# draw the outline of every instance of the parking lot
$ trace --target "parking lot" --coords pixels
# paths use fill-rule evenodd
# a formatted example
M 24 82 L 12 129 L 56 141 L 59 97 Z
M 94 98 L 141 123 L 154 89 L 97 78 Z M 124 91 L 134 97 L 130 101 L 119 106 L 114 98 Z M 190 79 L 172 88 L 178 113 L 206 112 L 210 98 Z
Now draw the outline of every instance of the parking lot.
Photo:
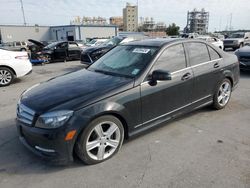
M 242 73 L 240 83 L 237 89 L 233 92 L 231 100 L 229 104 L 224 110 L 215 111 L 208 108 L 201 109 L 185 116 L 132 140 L 127 141 L 123 146 L 120 152 L 113 158 L 103 163 L 91 166 L 87 166 L 83 164 L 78 160 L 68 166 L 58 166 L 49 164 L 33 154 L 24 147 L 18 139 L 15 124 L 16 103 L 22 91 L 39 82 L 47 80 L 55 76 L 78 70 L 83 68 L 78 60 L 72 62 L 48 64 L 44 66 L 34 66 L 32 74 L 17 80 L 11 86 L 0 88 L 0 188 L 15 187 L 25 188 L 54 187 L 129 187 L 183 187 L 187 188 L 202 187 L 223 187 L 227 188 L 232 187 L 243 188 L 250 187 L 250 86 L 250 73 Z

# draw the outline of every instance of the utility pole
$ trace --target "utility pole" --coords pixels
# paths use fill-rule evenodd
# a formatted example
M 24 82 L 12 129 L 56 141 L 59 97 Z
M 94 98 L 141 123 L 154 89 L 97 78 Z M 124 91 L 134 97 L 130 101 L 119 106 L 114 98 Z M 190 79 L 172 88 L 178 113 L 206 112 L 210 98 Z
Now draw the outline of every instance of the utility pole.
M 232 12 L 230 15 L 230 24 L 229 29 L 231 32 L 232 28 Z
M 26 26 L 27 25 L 24 12 L 23 2 L 24 1 L 20 0 L 22 13 L 23 15 L 24 26 Z

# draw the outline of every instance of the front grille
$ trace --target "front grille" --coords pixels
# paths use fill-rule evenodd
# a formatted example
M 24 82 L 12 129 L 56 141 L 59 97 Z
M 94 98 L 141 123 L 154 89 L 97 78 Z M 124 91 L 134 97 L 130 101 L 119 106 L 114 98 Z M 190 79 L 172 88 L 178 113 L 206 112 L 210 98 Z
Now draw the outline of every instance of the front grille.
M 242 62 L 250 62 L 250 56 L 240 56 L 239 60 Z
M 18 104 L 17 107 L 17 118 L 19 121 L 24 123 L 30 126 L 32 126 L 33 120 L 34 120 L 35 112 L 31 109 L 22 104 Z
M 226 40 L 225 39 L 224 44 L 233 44 L 235 42 L 232 40 Z

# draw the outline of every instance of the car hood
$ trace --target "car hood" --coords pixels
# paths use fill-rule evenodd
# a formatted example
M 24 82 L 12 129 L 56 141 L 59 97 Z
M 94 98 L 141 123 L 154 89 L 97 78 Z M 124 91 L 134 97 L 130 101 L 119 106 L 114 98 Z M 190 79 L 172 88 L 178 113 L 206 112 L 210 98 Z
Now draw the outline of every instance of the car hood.
M 83 50 L 83 53 L 89 53 L 93 52 L 97 50 L 110 49 L 114 46 L 99 45 L 101 46 L 88 47 Z
M 76 72 L 57 77 L 42 83 L 39 85 L 25 91 L 21 97 L 20 102 L 30 108 L 36 111 L 36 113 L 41 114 L 47 111 L 63 109 L 74 110 L 81 107 L 81 108 L 85 106 L 101 99 L 133 87 L 134 80 L 130 78 L 119 77 L 117 76 L 108 75 L 101 73 L 93 72 L 85 69 Z
M 248 53 L 250 56 L 250 46 L 245 46 L 241 48 L 238 50 L 240 53 Z
M 242 38 L 226 38 L 228 39 L 224 39 L 224 41 L 230 41 L 237 40 L 235 41 L 241 40 L 245 40 Z
M 44 46 L 45 48 L 45 45 L 38 41 L 32 39 L 28 39 L 28 41 L 38 46 L 43 48 Z

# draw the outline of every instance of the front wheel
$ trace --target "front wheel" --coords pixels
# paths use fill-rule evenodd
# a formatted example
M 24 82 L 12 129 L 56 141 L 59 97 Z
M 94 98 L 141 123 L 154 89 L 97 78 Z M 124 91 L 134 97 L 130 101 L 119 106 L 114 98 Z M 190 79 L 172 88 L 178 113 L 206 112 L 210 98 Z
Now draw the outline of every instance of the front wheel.
M 113 116 L 107 115 L 106 116 L 102 116 L 92 121 L 89 125 L 83 132 L 78 139 L 76 145 L 75 150 L 77 155 L 84 163 L 89 164 L 96 164 L 104 161 L 114 156 L 119 150 L 123 142 L 124 136 L 124 129 L 122 124 L 119 119 Z
M 8 68 L 4 67 L 0 67 L 0 86 L 7 86 L 11 84 L 14 78 L 14 73 Z
M 213 101 L 213 106 L 214 108 L 219 110 L 220 109 L 224 108 L 228 103 L 230 99 L 231 95 L 232 87 L 232 85 L 229 79 L 224 79 L 218 87 L 214 96 Z

